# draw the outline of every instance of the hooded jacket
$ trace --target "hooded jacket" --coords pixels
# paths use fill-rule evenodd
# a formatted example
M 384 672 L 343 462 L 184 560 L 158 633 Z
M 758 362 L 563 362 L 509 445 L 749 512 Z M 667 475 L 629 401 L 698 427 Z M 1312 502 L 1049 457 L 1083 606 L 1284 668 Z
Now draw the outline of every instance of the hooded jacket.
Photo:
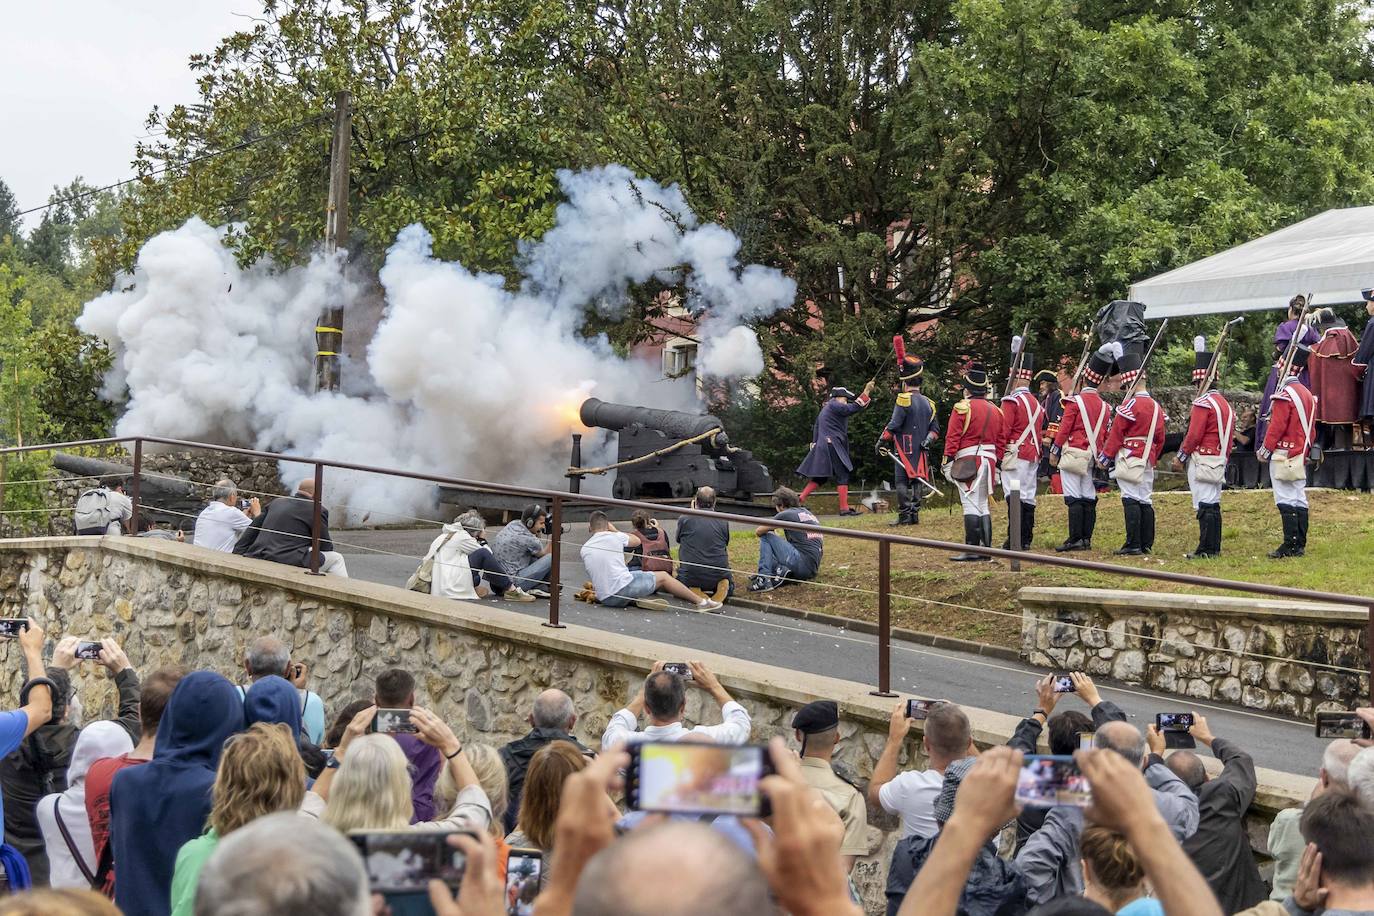
M 170 697 L 158 729 L 153 759 L 146 764 L 121 770 L 113 780 L 110 796 L 110 841 L 117 873 L 116 904 L 126 913 L 166 916 L 170 913 L 170 890 L 176 857 L 181 845 L 202 834 L 211 808 L 211 791 L 224 741 L 244 728 L 244 704 L 233 684 L 214 672 L 196 671 L 181 679 Z
M 45 796 L 37 805 L 36 814 L 46 848 L 50 869 L 50 885 L 55 888 L 89 888 L 90 884 L 77 863 L 77 855 L 92 875 L 99 870 L 93 844 L 91 825 L 85 806 L 85 780 L 91 765 L 97 760 L 129 753 L 134 746 L 128 732 L 116 722 L 98 721 L 83 728 L 77 738 L 68 770 L 69 787 L 65 791 Z M 70 846 L 57 821 L 59 815 L 72 841 Z
M 431 595 L 448 598 L 474 600 L 478 598 L 468 557 L 484 546 L 459 524 L 455 522 L 444 526 L 443 531 L 432 544 L 429 551 L 434 557 L 431 584 Z
M 244 692 L 244 728 L 250 727 L 256 723 L 285 724 L 291 729 L 293 738 L 299 743 L 301 736 L 301 706 L 298 691 L 287 681 L 276 674 L 258 679 Z

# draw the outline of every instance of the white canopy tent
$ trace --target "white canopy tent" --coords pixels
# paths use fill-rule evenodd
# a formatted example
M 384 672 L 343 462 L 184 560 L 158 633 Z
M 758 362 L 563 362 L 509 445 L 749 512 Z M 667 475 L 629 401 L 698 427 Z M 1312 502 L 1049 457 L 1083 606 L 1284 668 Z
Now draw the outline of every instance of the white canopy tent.
M 1270 234 L 1133 285 L 1128 298 L 1146 304 L 1146 315 L 1149 319 L 1284 308 L 1293 295 L 1313 293 L 1314 305 L 1321 306 L 1361 301 L 1360 290 L 1374 286 L 1374 206 L 1330 210 Z

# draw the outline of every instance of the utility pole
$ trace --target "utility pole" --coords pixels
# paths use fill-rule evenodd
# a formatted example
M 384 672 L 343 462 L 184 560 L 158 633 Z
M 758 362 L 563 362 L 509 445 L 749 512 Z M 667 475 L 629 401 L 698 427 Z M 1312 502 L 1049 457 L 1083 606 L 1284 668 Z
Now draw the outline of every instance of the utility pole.
M 336 107 L 331 152 L 329 185 L 325 229 L 325 252 L 330 256 L 335 254 L 341 241 L 346 244 L 348 235 L 349 160 L 351 141 L 351 97 L 349 91 L 340 91 L 336 96 Z M 334 303 L 326 306 L 317 320 L 316 333 L 317 352 L 315 360 L 315 391 L 337 391 L 340 386 L 340 355 L 343 349 L 343 303 Z

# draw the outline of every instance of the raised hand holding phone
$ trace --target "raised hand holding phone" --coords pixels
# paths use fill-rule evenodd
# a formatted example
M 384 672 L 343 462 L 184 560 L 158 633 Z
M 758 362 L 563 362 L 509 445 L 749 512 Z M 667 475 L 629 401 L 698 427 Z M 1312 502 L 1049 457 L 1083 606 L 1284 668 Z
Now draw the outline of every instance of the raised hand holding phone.
M 504 888 L 499 875 L 499 858 L 494 839 L 484 831 L 477 837 L 467 834 L 455 834 L 448 837 L 448 843 L 464 854 L 466 865 L 460 888 L 456 896 L 441 880 L 430 880 L 429 885 L 429 898 L 436 916 L 501 916 L 505 911 L 503 907 Z

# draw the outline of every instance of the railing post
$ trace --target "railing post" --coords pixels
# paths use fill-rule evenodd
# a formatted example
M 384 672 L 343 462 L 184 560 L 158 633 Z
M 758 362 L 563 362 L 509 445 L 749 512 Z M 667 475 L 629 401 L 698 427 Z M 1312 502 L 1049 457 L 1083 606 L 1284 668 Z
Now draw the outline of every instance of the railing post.
M 320 559 L 320 546 L 322 531 L 322 508 L 323 464 L 315 463 L 312 532 L 309 575 L 319 575 Z
M 1009 542 L 1011 550 L 1018 551 L 1022 550 L 1021 539 L 1021 504 L 1019 482 L 1013 479 L 1006 491 L 1009 515 Z M 1019 572 L 1021 567 L 1019 558 L 1012 558 L 1010 562 L 1011 571 Z
M 549 600 L 548 621 L 542 625 L 554 628 L 564 628 L 559 619 L 561 593 L 560 584 L 562 517 L 562 498 L 556 494 L 552 500 L 550 524 L 550 554 L 551 560 L 548 581 L 550 596 Z
M 890 609 L 890 542 L 882 539 L 879 543 L 878 568 L 879 587 L 878 603 L 878 689 L 870 694 L 881 697 L 892 697 L 897 695 L 890 690 L 890 642 L 891 632 Z
M 1366 628 L 1366 653 L 1369 660 L 1369 673 L 1370 681 L 1369 685 L 1371 701 L 1374 705 L 1374 604 L 1368 608 L 1368 618 Z
M 132 477 L 130 485 L 131 515 L 129 521 L 131 531 L 125 533 L 137 536 L 139 529 L 139 523 L 141 511 L 140 499 L 141 483 L 142 447 L 144 441 L 140 438 L 135 438 L 134 445 L 132 471 Z

